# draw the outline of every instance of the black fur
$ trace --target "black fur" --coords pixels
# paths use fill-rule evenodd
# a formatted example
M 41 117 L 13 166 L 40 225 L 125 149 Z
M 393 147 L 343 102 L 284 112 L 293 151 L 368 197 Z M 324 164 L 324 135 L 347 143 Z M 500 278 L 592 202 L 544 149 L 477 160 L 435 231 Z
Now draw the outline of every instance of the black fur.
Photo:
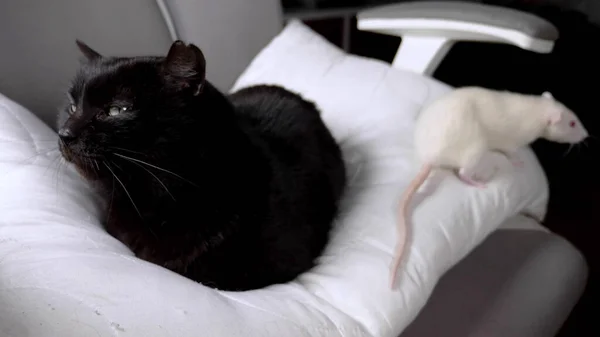
M 325 246 L 346 182 L 345 168 L 339 147 L 324 124 L 315 106 L 295 94 L 277 86 L 256 86 L 242 90 L 227 97 L 205 80 L 205 59 L 198 47 L 174 42 L 166 57 L 105 58 L 78 41 L 85 59 L 69 91 L 72 101 L 59 116 L 60 147 L 64 157 L 75 165 L 81 174 L 99 186 L 107 201 L 106 230 L 127 245 L 139 257 L 165 267 L 208 286 L 226 290 L 247 290 L 289 281 L 312 267 Z

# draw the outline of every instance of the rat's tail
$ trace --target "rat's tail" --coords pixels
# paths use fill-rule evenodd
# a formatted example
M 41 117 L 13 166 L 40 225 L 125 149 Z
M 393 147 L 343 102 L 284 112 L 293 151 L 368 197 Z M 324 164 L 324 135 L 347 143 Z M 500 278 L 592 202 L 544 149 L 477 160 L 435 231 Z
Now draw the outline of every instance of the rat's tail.
M 408 214 L 408 207 L 412 198 L 415 193 L 428 177 L 433 167 L 431 163 L 425 163 L 422 167 L 418 174 L 413 180 L 405 191 L 400 201 L 399 209 L 399 213 L 397 225 L 397 239 L 396 246 L 390 272 L 390 287 L 393 288 L 394 286 L 396 274 L 400 266 L 404 252 L 404 248 L 407 240 L 407 232 L 408 228 L 407 224 Z

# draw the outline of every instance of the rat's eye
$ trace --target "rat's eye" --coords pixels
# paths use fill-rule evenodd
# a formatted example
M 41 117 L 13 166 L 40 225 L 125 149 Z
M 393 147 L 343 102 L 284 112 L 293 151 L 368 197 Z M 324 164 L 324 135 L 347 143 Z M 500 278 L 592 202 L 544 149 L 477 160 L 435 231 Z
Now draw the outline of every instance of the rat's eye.
M 108 114 L 110 116 L 115 116 L 120 114 L 128 110 L 128 108 L 126 107 L 118 107 L 114 106 L 109 109 Z
M 569 125 L 572 129 L 573 128 L 576 126 L 576 122 L 574 121 L 570 121 Z
M 71 114 L 75 113 L 77 109 L 76 105 L 72 104 L 69 106 L 69 110 L 70 114 Z

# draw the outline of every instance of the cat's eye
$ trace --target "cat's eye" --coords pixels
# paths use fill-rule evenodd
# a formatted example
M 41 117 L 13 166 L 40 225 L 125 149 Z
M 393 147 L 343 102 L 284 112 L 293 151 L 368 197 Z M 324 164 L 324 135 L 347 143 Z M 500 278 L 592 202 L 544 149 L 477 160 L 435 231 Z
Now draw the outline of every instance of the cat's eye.
M 114 106 L 109 109 L 108 114 L 110 116 L 116 116 L 123 112 L 127 111 L 129 109 L 126 107 L 118 107 Z
M 69 106 L 69 110 L 71 114 L 75 113 L 77 109 L 76 105 L 72 104 Z

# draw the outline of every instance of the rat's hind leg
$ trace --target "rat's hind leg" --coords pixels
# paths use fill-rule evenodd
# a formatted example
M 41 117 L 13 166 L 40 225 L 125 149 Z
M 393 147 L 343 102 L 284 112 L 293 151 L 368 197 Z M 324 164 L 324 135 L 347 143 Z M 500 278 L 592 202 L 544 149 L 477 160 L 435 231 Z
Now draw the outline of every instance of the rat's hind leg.
M 482 188 L 486 187 L 486 181 L 482 181 L 479 177 L 475 175 L 475 173 L 471 171 L 469 167 L 463 167 L 458 170 L 458 175 L 459 179 L 465 183 L 466 183 L 473 186 Z
M 460 180 L 469 185 L 477 187 L 483 188 L 487 185 L 486 184 L 481 182 L 476 181 L 475 178 L 471 177 L 468 173 L 463 172 L 464 168 L 460 168 L 458 172 L 458 176 Z
M 462 165 L 462 167 L 458 170 L 457 174 L 460 180 L 467 184 L 478 187 L 485 187 L 485 182 L 479 181 L 479 180 L 476 174 L 477 172 L 477 167 L 481 158 L 481 156 L 476 157 Z
M 472 151 L 462 160 L 463 164 L 458 171 L 458 176 L 460 180 L 470 185 L 483 188 L 491 179 L 497 171 L 497 167 L 490 153 L 483 151 Z

